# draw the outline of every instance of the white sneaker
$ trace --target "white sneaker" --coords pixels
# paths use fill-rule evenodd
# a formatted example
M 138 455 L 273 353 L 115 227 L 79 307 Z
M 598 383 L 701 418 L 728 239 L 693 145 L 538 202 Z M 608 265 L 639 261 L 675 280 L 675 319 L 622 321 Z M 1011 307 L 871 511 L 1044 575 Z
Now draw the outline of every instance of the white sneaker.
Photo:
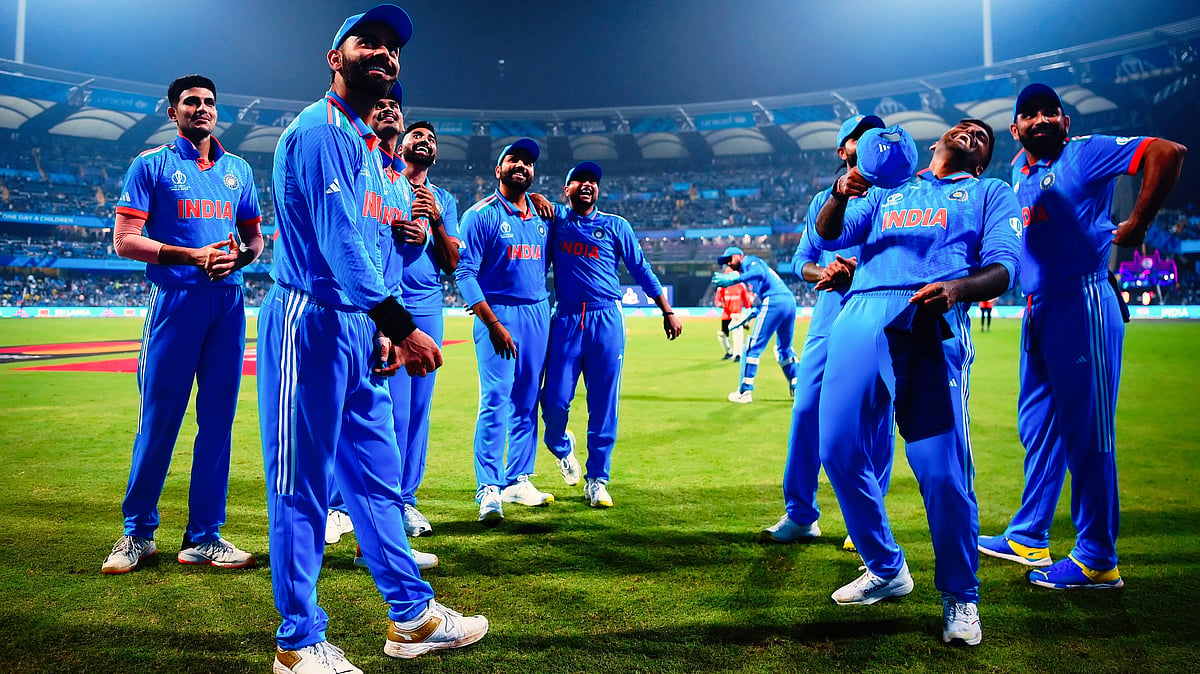
M 576 438 L 573 432 L 569 430 L 565 432 L 569 442 L 570 453 L 564 458 L 556 459 L 564 481 L 569 486 L 575 486 L 580 482 L 582 475 L 582 469 L 580 464 L 575 455 L 576 442 Z
M 762 531 L 762 539 L 782 543 L 789 543 L 797 541 L 808 542 L 820 536 L 821 532 L 817 522 L 804 526 L 795 523 L 785 513 L 776 524 L 766 528 Z
M 978 613 L 977 604 L 958 601 L 952 597 L 943 597 L 943 612 L 944 620 L 943 639 L 944 643 L 950 643 L 954 640 L 961 640 L 971 646 L 978 645 L 982 639 L 981 621 Z
M 338 543 L 343 535 L 354 531 L 353 524 L 347 513 L 339 510 L 329 509 L 327 513 L 327 518 L 325 532 L 325 541 L 326 545 L 332 545 Z
M 753 402 L 751 391 L 739 392 L 735 391 L 728 394 L 727 399 L 731 402 L 741 404 L 748 404 Z
M 404 504 L 403 518 L 405 531 L 409 537 L 417 537 L 432 535 L 432 528 L 427 518 L 414 506 L 410 504 Z
M 294 650 L 284 650 L 278 647 L 273 665 L 273 674 L 363 674 L 361 670 L 347 660 L 343 651 L 327 641 L 322 641 L 317 643 Z
M 188 564 L 199 564 L 210 565 L 225 568 L 242 568 L 252 566 L 257 562 L 252 554 L 239 549 L 228 541 L 222 538 L 182 549 L 177 556 L 178 562 Z
M 590 507 L 597 508 L 608 508 L 613 506 L 613 501 L 606 488 L 606 483 L 602 481 L 588 478 L 586 482 L 585 489 L 585 496 Z
M 481 615 L 467 617 L 442 605 L 434 600 L 430 600 L 428 608 L 415 620 L 404 622 L 390 621 L 384 651 L 387 656 L 409 660 L 432 650 L 463 647 L 479 641 L 487 633 L 489 625 L 487 619 Z
M 539 491 L 532 483 L 527 475 L 517 477 L 517 482 L 504 488 L 500 493 L 500 497 L 503 502 L 516 503 L 532 507 L 548 505 L 554 501 L 554 496 L 549 493 Z
M 143 559 L 156 554 L 157 550 L 154 539 L 126 535 L 117 540 L 102 566 L 102 572 L 108 574 L 117 574 L 126 573 L 134 570 Z
M 859 567 L 865 570 L 864 574 L 857 579 L 835 591 L 831 596 L 835 603 L 839 605 L 866 605 L 875 603 L 886 598 L 903 596 L 912 592 L 914 585 L 906 561 L 894 579 L 883 579 L 864 567 Z
M 485 485 L 478 490 L 475 498 L 479 504 L 479 512 L 478 521 L 489 524 L 496 524 L 503 520 L 502 502 L 499 488 L 494 485 Z
M 422 552 L 412 548 L 409 548 L 419 570 L 424 571 L 438 566 L 439 559 L 435 554 Z M 368 568 L 368 564 L 363 556 L 360 548 L 357 548 L 355 557 L 353 561 L 354 565 L 363 568 Z

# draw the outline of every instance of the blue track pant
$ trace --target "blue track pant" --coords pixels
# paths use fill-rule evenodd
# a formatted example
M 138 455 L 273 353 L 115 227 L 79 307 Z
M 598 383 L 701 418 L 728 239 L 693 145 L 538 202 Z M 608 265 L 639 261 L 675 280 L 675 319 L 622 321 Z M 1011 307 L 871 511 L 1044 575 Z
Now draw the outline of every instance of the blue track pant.
M 880 423 L 894 402 L 900 433 L 906 438 L 906 454 L 923 496 L 936 559 L 935 585 L 943 593 L 965 602 L 978 602 L 978 512 L 973 486 L 974 473 L 969 440 L 967 406 L 970 365 L 974 357 L 966 307 L 959 305 L 937 319 L 935 341 L 918 339 L 900 326 L 914 308 L 908 302 L 911 291 L 852 294 L 833 325 L 826 371 L 832 374 L 822 385 L 819 415 L 820 457 L 837 496 L 850 535 L 870 572 L 884 578 L 895 578 L 905 561 L 890 527 L 879 481 L 868 450 Z
M 623 309 L 617 301 L 586 303 L 582 306 L 564 309 L 559 307 L 551 322 L 549 345 L 541 403 L 545 426 L 544 439 L 547 446 L 557 458 L 565 458 L 570 450 L 566 434 L 569 411 L 581 372 L 586 386 L 588 417 L 586 477 L 607 482 L 610 474 L 611 455 L 616 440 L 618 421 L 618 407 L 625 340 Z
M 542 373 L 545 364 L 549 326 L 549 304 L 545 300 L 530 304 L 503 305 L 489 303 L 496 316 L 510 333 L 517 348 L 516 359 L 505 359 L 497 355 L 489 338 L 489 330 L 480 319 L 474 322 L 473 335 L 477 354 L 480 397 L 474 440 L 477 486 L 494 485 L 502 488 L 516 482 L 518 477 L 533 474 L 537 447 L 537 406 Z
M 829 343 L 827 336 L 808 334 L 798 365 L 796 387 L 789 438 L 788 452 L 783 481 L 783 491 L 787 516 L 796 524 L 806 525 L 816 522 L 821 514 L 817 502 L 818 480 L 820 468 L 819 437 L 819 403 L 827 362 Z M 894 418 L 889 404 L 887 413 L 878 417 L 874 434 L 862 434 L 871 471 L 875 475 L 882 495 L 886 495 L 889 486 L 894 447 Z
M 416 506 L 416 492 L 422 481 L 425 472 L 430 426 L 430 414 L 437 371 L 422 377 L 412 377 L 402 370 L 387 381 L 393 403 L 393 415 L 395 431 L 403 458 L 401 490 L 404 503 Z M 442 314 L 432 315 L 414 315 L 413 318 L 419 329 L 427 334 L 440 346 L 444 336 L 444 322 Z
M 1026 482 L 1020 506 L 1005 534 L 1020 544 L 1035 547 L 1048 547 L 1050 529 L 1067 470 L 1071 471 L 1071 513 L 1078 535 L 1072 555 L 1081 563 L 1093 569 L 1108 570 L 1117 567 L 1116 541 L 1119 530 L 1119 505 L 1115 450 L 1115 415 L 1123 345 L 1124 326 L 1118 300 L 1104 275 L 1097 274 L 1072 285 L 1032 295 L 1023 327 L 1017 430 L 1026 449 L 1025 466 Z
M 178 287 L 152 285 L 138 364 L 140 407 L 127 491 L 122 505 L 126 535 L 153 538 L 159 522 L 158 504 L 195 379 L 197 386 L 197 432 L 194 443 L 189 494 L 189 517 L 184 536 L 194 544 L 216 540 L 225 521 L 230 463 L 232 429 L 242 373 L 245 339 L 245 318 L 242 286 L 216 284 Z
M 390 399 L 385 383 L 372 375 L 375 326 L 365 313 L 342 312 L 316 305 L 307 294 L 276 284 L 267 294 L 260 314 L 258 350 L 258 393 L 268 506 L 271 575 L 276 607 L 283 619 L 277 634 L 277 645 L 292 650 L 324 640 L 328 616 L 317 603 L 317 582 L 322 562 L 330 473 L 334 474 L 354 525 L 356 538 L 393 620 L 408 620 L 422 612 L 434 593 L 428 584 L 421 579 L 404 533 L 400 492 L 401 459 L 392 425 Z
M 760 313 L 757 319 L 741 364 L 741 377 L 738 392 L 753 391 L 760 358 L 772 336 L 775 336 L 777 359 L 790 386 L 796 385 L 796 369 L 798 359 L 793 347 L 796 312 L 796 304 L 794 298 L 786 297 L 767 297 L 762 300 Z

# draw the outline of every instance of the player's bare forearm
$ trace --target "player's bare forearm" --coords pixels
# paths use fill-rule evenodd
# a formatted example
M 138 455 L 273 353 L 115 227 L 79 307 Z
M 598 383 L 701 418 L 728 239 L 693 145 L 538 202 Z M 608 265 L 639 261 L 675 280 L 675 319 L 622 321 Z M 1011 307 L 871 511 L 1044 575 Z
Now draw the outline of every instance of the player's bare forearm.
M 243 245 L 239 252 L 238 268 L 244 267 L 254 262 L 261 254 L 265 247 L 265 240 L 262 234 L 259 222 L 239 222 L 237 226 Z
M 807 262 L 802 266 L 800 275 L 803 280 L 810 283 L 817 283 L 822 279 L 824 268 L 814 262 Z
M 847 201 L 836 197 L 829 198 L 816 216 L 815 229 L 818 235 L 823 239 L 832 241 L 838 239 L 842 234 Z
M 516 358 L 516 346 L 509 332 L 496 315 L 485 299 L 471 306 L 470 311 L 487 327 L 490 340 L 496 353 L 505 359 Z
M 1010 281 L 1008 269 L 999 263 L 993 263 L 974 273 L 962 278 L 928 284 L 917 291 L 910 299 L 910 303 L 919 303 L 941 312 L 947 311 L 956 304 L 981 301 L 997 297 L 1007 290 Z
M 654 298 L 654 302 L 662 312 L 664 331 L 668 340 L 673 340 L 679 336 L 682 332 L 682 326 L 681 322 L 675 314 L 664 292 Z
M 1164 139 L 1154 139 L 1147 148 L 1142 166 L 1143 178 L 1141 189 L 1129 218 L 1120 224 L 1114 234 L 1114 241 L 1119 245 L 1131 247 L 1140 245 L 1144 239 L 1145 233 L 1177 182 L 1187 150 L 1186 146 Z
M 432 227 L 434 240 L 433 255 L 438 267 L 447 274 L 453 274 L 457 267 L 460 257 L 460 251 L 458 245 L 448 234 L 440 221 Z

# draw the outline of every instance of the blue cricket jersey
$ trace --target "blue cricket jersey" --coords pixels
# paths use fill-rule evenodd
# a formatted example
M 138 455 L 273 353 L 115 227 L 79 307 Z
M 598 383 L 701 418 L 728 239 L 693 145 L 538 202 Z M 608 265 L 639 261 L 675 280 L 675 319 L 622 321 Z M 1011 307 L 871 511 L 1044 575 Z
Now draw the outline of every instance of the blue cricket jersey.
M 760 302 L 769 297 L 776 297 L 795 304 L 795 296 L 793 292 L 773 269 L 762 259 L 753 255 L 744 255 L 742 260 L 739 281 L 747 283 L 758 297 Z
M 528 212 L 524 215 L 497 190 L 468 209 L 461 220 L 462 250 L 455 275 L 460 293 L 467 306 L 472 306 L 486 299 L 491 304 L 526 304 L 547 299 L 547 258 L 545 251 L 547 240 L 547 226 L 527 202 Z
M 1018 203 L 1010 187 L 998 179 L 980 180 L 964 171 L 939 179 L 928 169 L 924 169 L 902 186 L 890 189 L 873 187 L 861 198 L 851 200 L 846 207 L 843 232 L 836 241 L 813 236 L 813 243 L 822 250 L 839 250 L 852 245 L 861 245 L 861 256 L 847 297 L 862 292 L 881 290 L 916 290 L 929 283 L 962 278 L 993 263 L 1002 264 L 1009 272 L 1009 288 L 1014 284 L 1019 266 L 1022 228 Z
M 581 215 L 572 209 L 562 205 L 556 205 L 550 236 L 551 260 L 554 270 L 556 301 L 560 306 L 575 307 L 587 302 L 618 301 L 621 297 L 618 263 L 623 261 L 632 276 L 648 297 L 655 298 L 662 294 L 662 286 L 646 260 L 630 224 L 625 218 L 593 209 L 589 215 Z
M 272 276 L 278 284 L 308 293 L 319 304 L 343 311 L 368 311 L 392 295 L 384 283 L 381 243 L 392 221 L 401 215 L 390 194 L 396 189 L 385 175 L 377 148 L 378 138 L 348 104 L 330 90 L 325 97 L 304 109 L 282 133 L 275 152 L 273 178 L 278 239 L 275 243 Z
M 405 249 L 414 247 L 406 244 L 391 229 L 391 220 L 381 222 L 380 239 L 382 250 L 382 267 L 384 284 L 390 294 L 402 300 L 403 280 L 406 270 Z M 384 210 L 395 219 L 404 220 L 411 217 L 411 207 L 413 195 L 408 183 L 394 166 L 403 167 L 403 163 L 380 148 L 378 152 L 384 170 L 384 174 L 391 186 L 385 204 Z
M 122 194 L 115 209 L 117 213 L 146 220 L 145 236 L 161 243 L 177 246 L 199 248 L 227 239 L 230 232 L 237 234 L 236 224 L 257 224 L 262 218 L 251 169 L 245 160 L 224 150 L 216 138 L 212 138 L 214 159 L 209 165 L 190 140 L 178 135 L 174 141 L 140 153 L 133 161 L 125 176 Z M 160 285 L 241 285 L 242 273 L 239 269 L 218 282 L 211 281 L 203 269 L 187 265 L 166 265 L 148 264 L 146 273 L 148 281 Z
M 807 212 L 802 237 L 793 255 L 792 262 L 795 275 L 803 279 L 802 269 L 805 264 L 811 262 L 824 267 L 834 262 L 839 252 L 844 258 L 859 257 L 861 252 L 860 247 L 855 246 L 839 251 L 822 251 L 812 242 L 817 236 L 815 229 L 816 217 L 830 197 L 832 188 L 826 188 L 814 197 Z M 819 291 L 817 302 L 812 314 L 808 334 L 821 336 L 828 335 L 844 301 L 846 289 Z
M 1097 135 L 1071 138 L 1056 157 L 1042 159 L 1030 166 L 1026 152 L 1022 149 L 1013 161 L 1013 184 L 1023 215 L 1025 245 L 1021 271 L 1021 288 L 1026 295 L 1067 280 L 1107 271 L 1115 226 L 1110 217 L 1115 176 L 1137 173 L 1146 148 L 1154 138 L 1148 137 L 1120 137 Z
M 402 301 L 406 308 L 415 315 L 440 315 L 443 307 L 443 291 L 441 281 L 441 269 L 435 260 L 433 232 L 427 228 L 426 243 L 422 246 L 402 244 L 399 248 L 403 258 Z M 461 248 L 460 233 L 456 200 L 448 191 L 427 180 L 426 185 L 431 191 L 442 214 L 443 227 L 452 242 Z M 404 176 L 400 174 L 399 181 L 405 183 L 411 200 L 413 189 Z

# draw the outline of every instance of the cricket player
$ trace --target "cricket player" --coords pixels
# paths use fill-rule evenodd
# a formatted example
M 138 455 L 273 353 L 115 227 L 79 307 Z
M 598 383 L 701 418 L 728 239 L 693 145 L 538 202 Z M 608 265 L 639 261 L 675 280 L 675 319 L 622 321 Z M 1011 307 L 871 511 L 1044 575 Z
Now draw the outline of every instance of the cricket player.
M 830 197 L 831 189 L 826 189 L 818 193 L 810 203 L 801 240 L 793 256 L 793 267 L 804 280 L 815 284 L 819 293 L 798 365 L 797 381 L 783 485 L 785 512 L 778 522 L 762 531 L 766 540 L 785 543 L 810 541 L 821 535 L 818 521 L 820 510 L 816 501 L 820 468 L 819 443 L 819 403 L 829 347 L 828 334 L 840 311 L 861 252 L 858 245 L 839 251 L 820 251 L 813 242 L 817 215 Z M 862 434 L 882 496 L 888 492 L 894 443 L 893 416 L 889 406 L 887 413 L 878 416 L 875 432 Z M 857 146 L 859 137 L 868 129 L 884 127 L 883 120 L 874 115 L 857 115 L 844 121 L 839 131 L 836 150 L 847 171 L 857 166 Z M 842 547 L 849 551 L 856 551 L 851 538 L 847 536 Z
M 102 565 L 103 573 L 127 573 L 157 550 L 154 535 L 159 523 L 158 504 L 195 379 L 197 386 L 197 433 L 194 444 L 189 495 L 189 517 L 177 561 L 235 569 L 255 564 L 254 557 L 220 536 L 226 516 L 232 430 L 241 378 L 245 339 L 245 320 L 241 268 L 253 262 L 263 250 L 260 208 L 250 167 L 244 159 L 225 151 L 213 134 L 218 119 L 215 84 L 205 76 L 191 75 L 177 79 L 168 87 L 168 117 L 177 124 L 178 136 L 170 143 L 140 153 L 130 166 L 116 210 L 114 247 L 118 255 L 147 263 L 146 275 L 151 287 L 138 367 L 138 380 L 141 403 L 126 494 L 123 502 L 124 532 Z
M 712 282 L 719 288 L 728 287 L 743 282 L 751 286 L 760 300 L 758 317 L 740 369 L 740 380 L 737 390 L 728 394 L 728 400 L 735 403 L 746 404 L 753 402 L 752 395 L 760 357 L 773 335 L 778 361 L 789 384 L 790 391 L 794 394 L 796 385 L 797 357 L 792 347 L 797 304 L 793 292 L 771 268 L 759 257 L 745 254 L 740 248 L 731 246 L 716 260 L 719 265 L 728 265 L 734 272 L 716 272 Z
M 574 436 L 566 430 L 570 408 L 581 373 L 587 392 L 588 421 L 586 470 L 584 495 L 590 507 L 608 508 L 614 504 L 607 488 L 610 476 L 611 457 L 617 434 L 619 394 L 625 346 L 625 334 L 618 263 L 623 262 L 637 283 L 661 310 L 666 338 L 674 341 L 683 329 L 638 243 L 630 223 L 622 217 L 597 210 L 602 167 L 591 161 L 577 163 L 567 174 L 564 194 L 570 206 L 556 205 L 551 222 L 550 244 L 556 302 L 549 335 L 549 348 L 541 397 L 545 444 L 555 456 L 567 485 L 578 484 L 580 468 L 574 453 Z
M 1011 189 L 999 179 L 980 180 L 995 147 L 992 131 L 983 121 L 966 119 L 949 129 L 934 145 L 930 166 L 896 188 L 871 187 L 860 170 L 869 160 L 898 155 L 904 134 L 898 127 L 865 132 L 857 144 L 859 166 L 840 177 L 816 219 L 814 243 L 823 251 L 863 246 L 852 286 L 830 333 L 826 373 L 819 400 L 820 457 L 836 493 L 851 536 L 867 569 L 861 577 L 832 593 L 838 605 L 867 604 L 912 592 L 913 582 L 905 558 L 890 529 L 869 441 L 894 404 L 899 430 L 906 440 L 906 452 L 924 500 L 936 556 L 935 585 L 943 594 L 943 640 L 979 644 L 983 636 L 978 614 L 977 504 L 974 495 L 967 408 L 970 366 L 974 356 L 969 327 L 968 303 L 1004 293 L 1018 270 L 1021 226 L 1019 209 Z
M 473 334 L 478 362 L 480 398 L 474 441 L 479 522 L 494 526 L 503 519 L 503 501 L 530 506 L 544 506 L 554 501 L 554 495 L 539 491 L 532 483 L 537 444 L 537 401 L 546 354 L 549 326 L 547 278 L 547 226 L 525 195 L 533 181 L 535 164 L 541 150 L 534 140 L 522 138 L 502 148 L 494 173 L 499 181 L 497 190 L 465 211 L 461 224 L 463 247 L 455 275 L 461 295 L 476 317 Z
M 1017 96 L 1011 133 L 1024 146 L 1013 162 L 1012 182 L 1023 212 L 1024 235 L 1021 286 L 1028 299 L 1022 331 L 1018 431 L 1026 452 L 1024 489 L 1020 506 L 1003 535 L 979 537 L 978 549 L 985 554 L 1035 567 L 1027 576 L 1034 585 L 1056 589 L 1123 587 L 1116 551 L 1119 511 L 1115 453 L 1115 413 L 1122 355 L 1125 308 L 1107 268 L 1112 245 L 1138 246 L 1178 178 L 1187 148 L 1168 140 L 1146 137 L 1085 136 L 1068 139 L 1070 121 L 1055 90 L 1034 82 Z M 1078 533 L 1072 553 L 1054 564 L 1049 554 L 1049 531 L 1067 470 L 1071 471 L 1071 514 Z M 1141 192 L 1128 219 L 1116 226 L 1109 218 L 1115 177 L 1142 172 Z
M 391 236 L 391 185 L 376 150 L 380 139 L 364 121 L 377 101 L 393 88 L 399 69 L 399 51 L 412 35 L 412 22 L 401 8 L 384 4 L 345 20 L 326 55 L 332 79 L 330 92 L 301 112 L 282 134 L 276 150 L 273 180 L 278 231 L 273 271 L 275 283 L 264 301 L 259 326 L 259 404 L 268 501 L 271 572 L 276 607 L 281 615 L 274 669 L 275 673 L 358 672 L 342 651 L 326 641 L 327 614 L 317 603 L 316 587 L 322 560 L 330 472 L 335 475 L 375 583 L 387 603 L 389 623 L 384 652 L 391 657 L 412 658 L 431 650 L 463 646 L 482 639 L 489 625 L 483 616 L 466 617 L 441 605 L 419 573 L 405 536 L 399 487 L 401 460 L 391 419 L 390 394 L 382 378 L 403 367 L 412 375 L 423 375 L 442 365 L 440 350 L 384 284 L 381 244 Z M 376 332 L 387 339 L 377 348 Z
M 749 312 L 753 303 L 753 297 L 744 283 L 738 283 L 725 288 L 718 288 L 714 296 L 714 305 L 722 309 L 721 326 L 717 336 L 724 350 L 723 360 L 733 360 L 740 363 L 743 350 L 744 338 L 743 332 L 749 332 L 749 322 L 743 312 Z M 741 327 L 734 328 L 731 333 L 730 325 L 736 320 L 741 323 Z M 729 274 L 735 270 L 727 266 L 722 271 Z
M 412 195 L 411 224 L 403 234 L 403 244 L 398 247 L 403 263 L 402 300 L 419 328 L 441 345 L 444 335 L 442 273 L 452 275 L 458 266 L 461 245 L 457 201 L 448 191 L 432 183 L 427 172 L 437 161 L 437 137 L 433 125 L 427 121 L 418 121 L 409 125 L 398 140 L 397 156 L 404 161 L 398 178 L 407 184 Z M 436 373 L 431 373 L 423 377 L 411 377 L 399 372 L 390 382 L 395 400 L 397 388 L 407 386 L 408 406 L 395 406 L 394 415 L 397 435 L 405 452 L 400 492 L 404 501 L 404 527 L 409 536 L 417 537 L 432 534 L 430 522 L 417 508 L 416 492 L 424 476 L 428 447 L 431 409 Z

